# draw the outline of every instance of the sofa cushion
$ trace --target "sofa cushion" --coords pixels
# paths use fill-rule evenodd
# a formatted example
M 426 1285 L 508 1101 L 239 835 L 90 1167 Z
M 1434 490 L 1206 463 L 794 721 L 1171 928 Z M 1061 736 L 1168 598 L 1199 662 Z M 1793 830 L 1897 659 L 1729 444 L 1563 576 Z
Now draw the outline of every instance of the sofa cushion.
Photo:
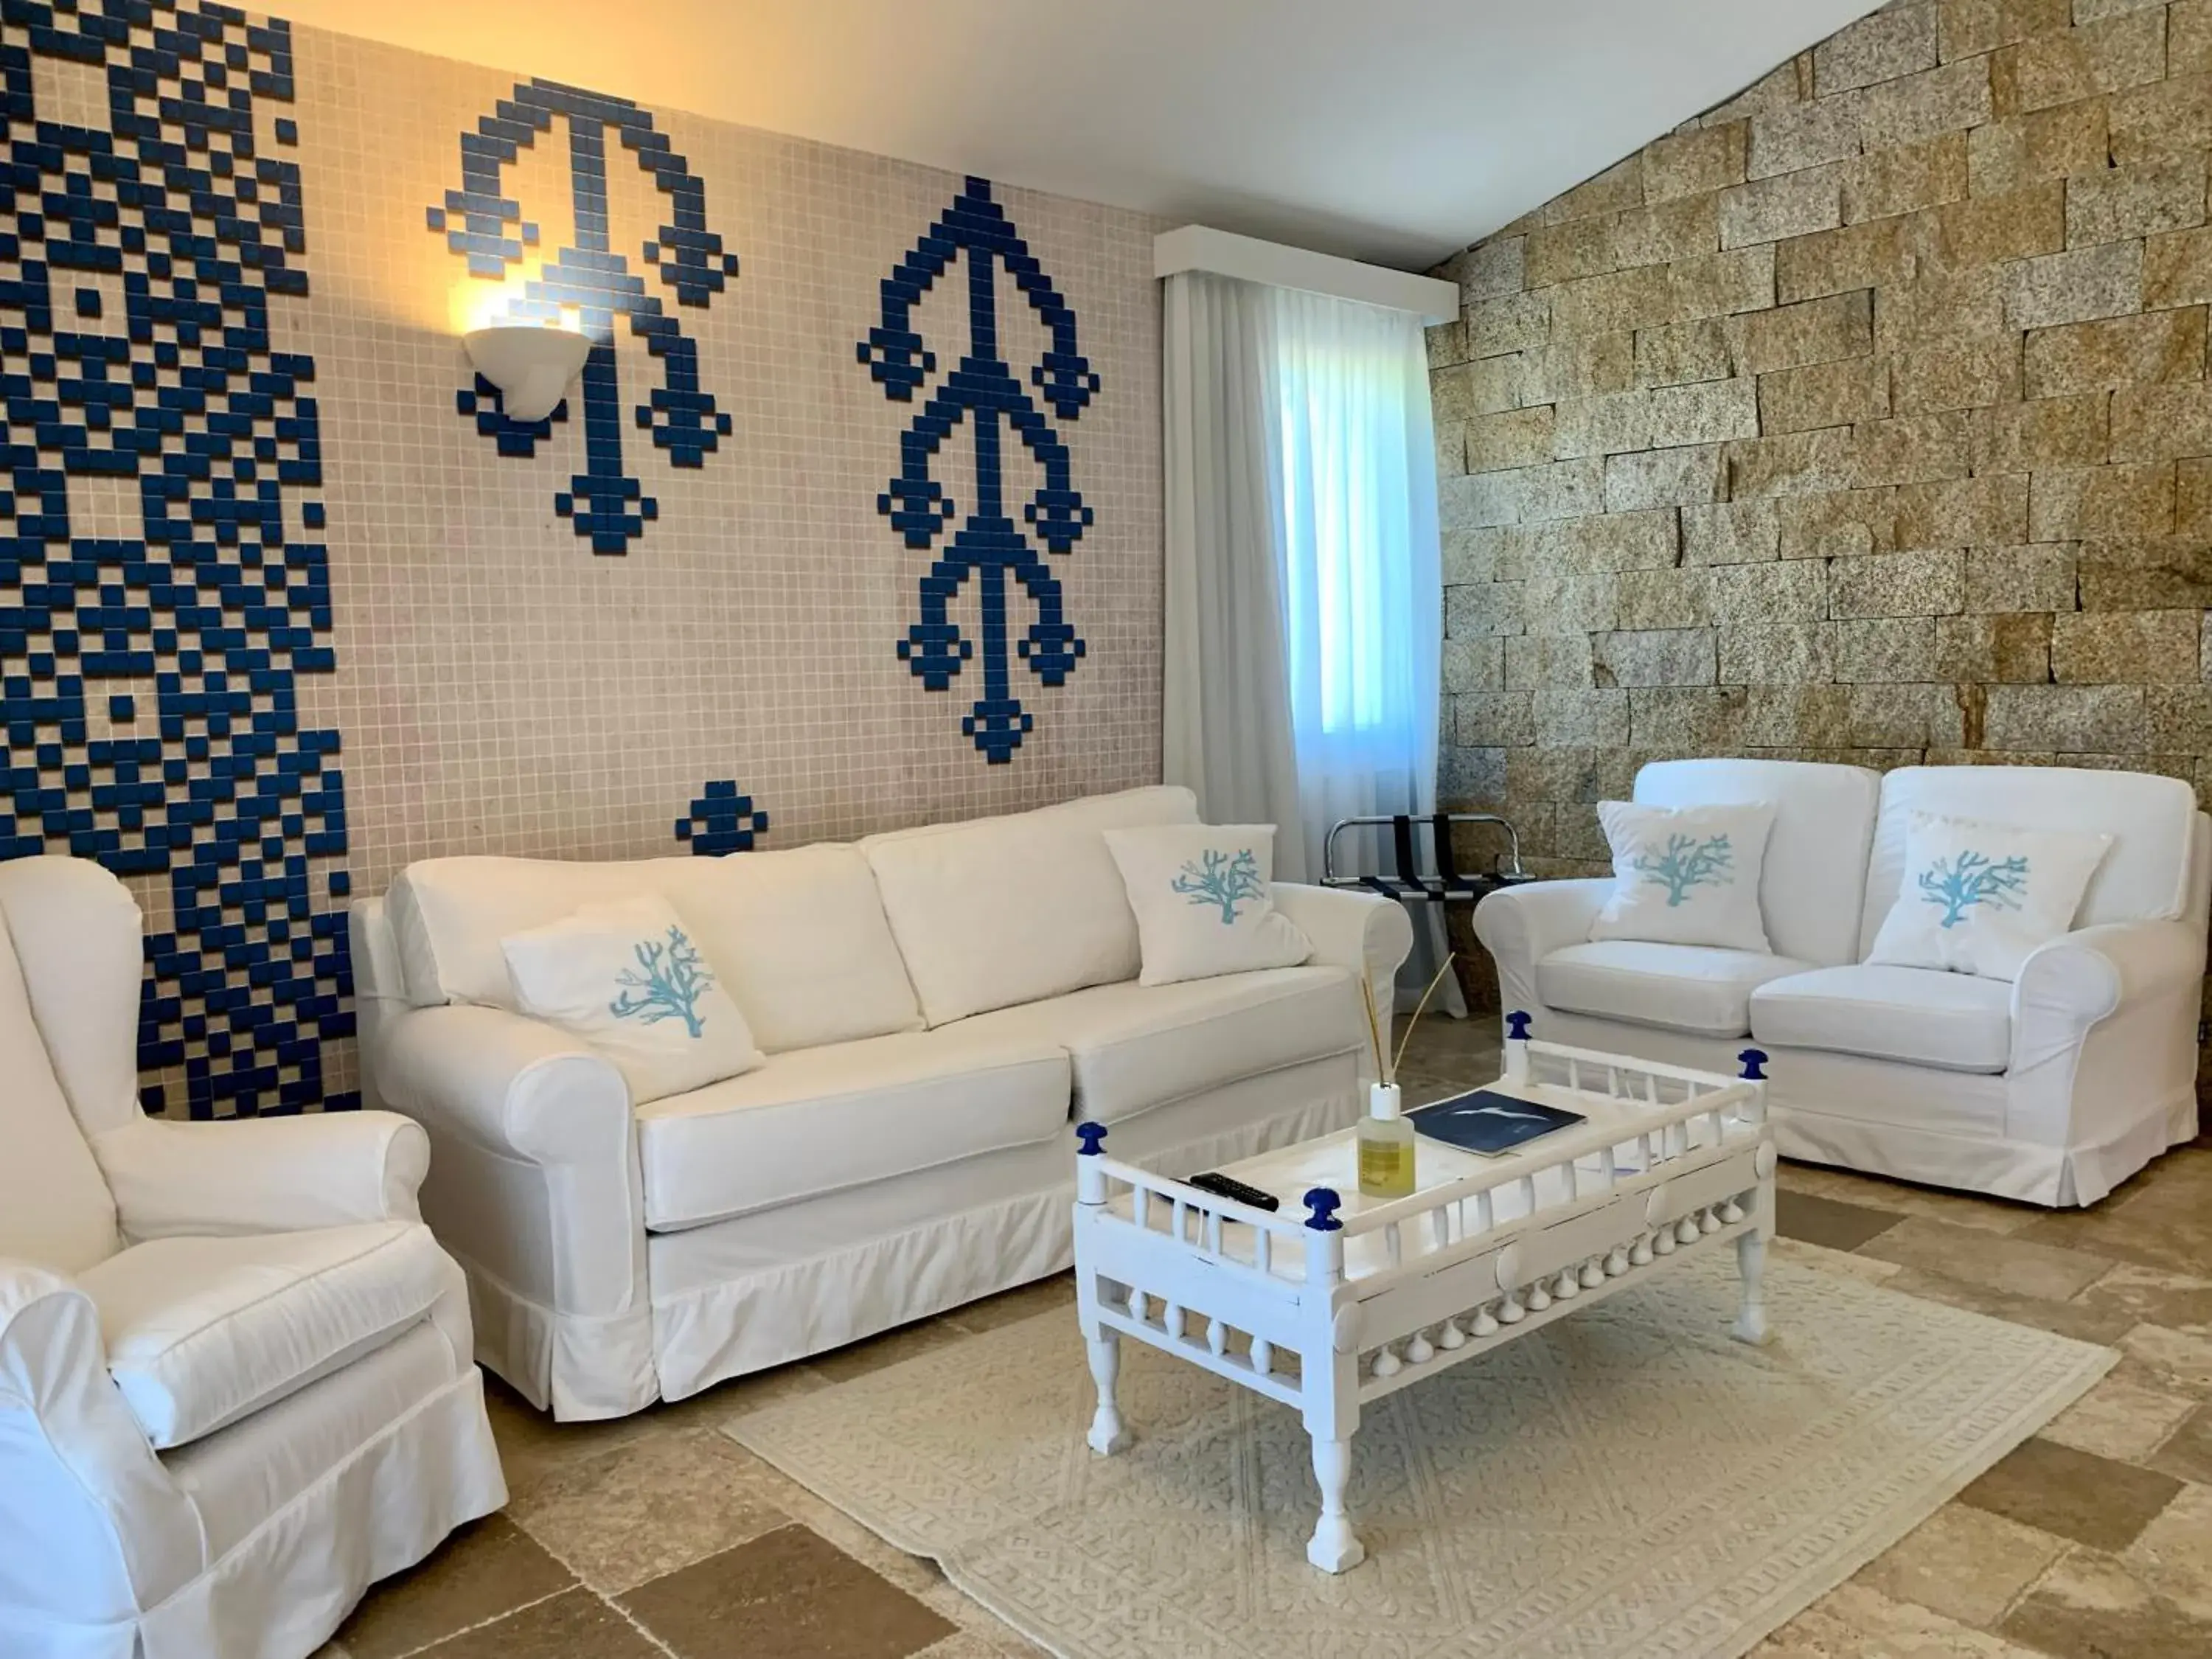
M 1370 1045 L 1357 980 L 1341 968 L 1308 964 L 1147 988 L 1134 981 L 1101 986 L 976 1017 L 952 1029 L 988 1032 L 1006 1039 L 1049 1042 L 1065 1048 L 1072 1057 L 1076 1115 L 1109 1124 L 1217 1086 L 1312 1060 L 1364 1052 Z
M 131 1246 L 79 1275 L 76 1282 L 97 1307 L 112 1376 L 129 1407 L 156 1449 L 185 1444 L 268 1406 L 385 1344 L 423 1318 L 453 1281 L 453 1267 L 422 1224 L 394 1221 L 280 1234 L 161 1238 Z
M 690 857 L 623 861 L 574 861 L 465 855 L 420 860 L 404 870 L 390 888 L 386 911 L 400 956 L 408 1000 L 416 1006 L 467 1003 L 516 1009 L 501 939 L 562 920 L 583 906 L 655 895 L 669 902 L 690 924 L 704 954 L 768 1053 L 919 1028 L 921 1015 L 866 861 L 851 844 L 823 844 L 709 859 Z
M 1276 908 L 1272 879 L 1276 830 L 1273 824 L 1217 826 L 1194 824 L 1107 830 L 1104 835 L 1139 927 L 1142 963 L 1139 981 L 1151 986 L 1304 963 L 1315 954 L 1311 940 Z
M 1810 963 L 1762 952 L 1628 940 L 1607 940 L 1572 945 L 1553 951 L 1535 966 L 1536 986 L 1547 1007 L 1729 1038 L 1750 1033 L 1749 1000 L 1754 988 L 1769 981 L 1802 972 Z
M 1151 787 L 1028 812 L 866 837 L 859 845 L 874 871 L 890 923 L 927 1023 L 934 1027 L 973 1014 L 1136 976 L 1139 968 L 1139 934 L 1121 875 L 1105 842 L 1104 830 L 1197 822 L 1194 796 L 1186 788 Z
M 765 1209 L 984 1153 L 1043 1140 L 1062 1131 L 1071 1097 L 1068 1056 L 1054 1042 L 960 1027 L 946 1030 L 895 1034 L 775 1054 L 753 1073 L 639 1107 L 636 1113 L 647 1226 L 672 1231 Z
M 1908 832 L 1915 811 L 2033 830 L 2102 833 L 2114 838 L 2085 891 L 2073 922 L 2075 928 L 2119 921 L 2179 919 L 2191 902 L 2190 866 L 2197 812 L 2192 788 L 2178 780 L 2143 774 L 2061 767 L 1909 767 L 1887 773 L 1881 781 L 1881 809 L 1870 856 L 1859 957 L 1863 958 L 1903 886 Z
M 501 941 L 515 997 L 525 1012 L 582 1039 L 621 1071 L 635 1104 L 688 1091 L 755 1068 L 764 1060 L 742 1013 L 698 947 L 690 926 L 659 896 L 646 895 L 611 903 L 586 906 L 562 921 L 509 936 Z
M 1936 969 L 1863 964 L 1817 969 L 1761 985 L 1751 998 L 1752 1033 L 1761 1044 L 1816 1048 L 1971 1073 L 2002 1073 L 2009 1063 L 2011 986 L 2006 982 Z
M 1777 806 L 1760 875 L 1759 900 L 1768 944 L 1775 952 L 1819 965 L 1843 964 L 1860 957 L 1860 916 L 1868 852 L 1874 830 L 1880 775 L 1866 769 L 1827 763 L 1723 758 L 1656 762 L 1641 768 L 1632 792 L 1637 803 L 1674 807 L 1767 801 Z

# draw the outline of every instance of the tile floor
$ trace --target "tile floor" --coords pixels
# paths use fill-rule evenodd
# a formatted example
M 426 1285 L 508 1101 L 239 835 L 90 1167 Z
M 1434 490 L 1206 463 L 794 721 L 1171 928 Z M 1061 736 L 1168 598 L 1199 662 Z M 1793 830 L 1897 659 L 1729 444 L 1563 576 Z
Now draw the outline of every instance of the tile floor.
M 1975 1659 L 2197 1659 L 2212 1655 L 2212 1139 L 2172 1154 L 2092 1212 L 2057 1213 L 1802 1166 L 1784 1166 L 1779 1247 L 1917 1295 L 2121 1348 L 2124 1358 L 2094 1389 L 1891 1550 L 1762 1644 L 1757 1659 L 1972 1656 Z M 946 1584 L 930 1563 L 896 1553 L 715 1431 L 730 1416 L 1073 1299 L 1064 1277 L 622 1422 L 556 1426 L 495 1383 L 492 1410 L 514 1498 L 507 1511 L 467 1529 L 419 1568 L 374 1590 L 319 1659 L 626 1659 L 677 1655 L 677 1659 L 981 1659 L 1037 1652 Z M 1496 1074 L 1492 1025 L 1432 1021 L 1417 1036 L 1403 1073 L 1410 1097 L 1425 1098 Z

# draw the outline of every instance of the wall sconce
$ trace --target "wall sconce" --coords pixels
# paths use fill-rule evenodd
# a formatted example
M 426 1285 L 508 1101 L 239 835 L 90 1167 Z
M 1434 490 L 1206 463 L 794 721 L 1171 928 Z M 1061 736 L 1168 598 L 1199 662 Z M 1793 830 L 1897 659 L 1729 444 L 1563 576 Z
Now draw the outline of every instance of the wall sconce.
M 560 402 L 590 352 L 591 342 L 585 335 L 567 328 L 511 324 L 471 329 L 464 336 L 464 343 L 475 368 L 501 392 L 503 412 L 511 422 L 531 422 L 545 419 Z

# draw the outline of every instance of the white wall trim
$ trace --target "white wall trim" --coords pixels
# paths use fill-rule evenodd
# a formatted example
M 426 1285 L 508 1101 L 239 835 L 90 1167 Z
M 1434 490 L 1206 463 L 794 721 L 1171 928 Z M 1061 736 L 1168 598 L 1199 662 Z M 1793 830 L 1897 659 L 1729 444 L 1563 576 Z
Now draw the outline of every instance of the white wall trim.
M 1459 315 L 1460 293 L 1455 283 L 1192 224 L 1161 234 L 1155 237 L 1155 276 L 1160 278 L 1195 270 L 1260 283 L 1317 293 L 1419 314 L 1430 325 L 1452 321 Z

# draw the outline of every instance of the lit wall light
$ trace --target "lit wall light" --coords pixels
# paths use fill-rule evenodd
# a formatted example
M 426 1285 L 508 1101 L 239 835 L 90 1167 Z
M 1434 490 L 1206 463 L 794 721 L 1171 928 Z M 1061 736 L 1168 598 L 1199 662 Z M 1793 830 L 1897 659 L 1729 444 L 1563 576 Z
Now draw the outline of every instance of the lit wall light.
M 510 421 L 527 422 L 545 419 L 559 404 L 589 354 L 592 342 L 580 331 L 559 326 L 510 323 L 473 328 L 464 336 L 464 343 L 475 368 L 501 392 L 503 412 Z

